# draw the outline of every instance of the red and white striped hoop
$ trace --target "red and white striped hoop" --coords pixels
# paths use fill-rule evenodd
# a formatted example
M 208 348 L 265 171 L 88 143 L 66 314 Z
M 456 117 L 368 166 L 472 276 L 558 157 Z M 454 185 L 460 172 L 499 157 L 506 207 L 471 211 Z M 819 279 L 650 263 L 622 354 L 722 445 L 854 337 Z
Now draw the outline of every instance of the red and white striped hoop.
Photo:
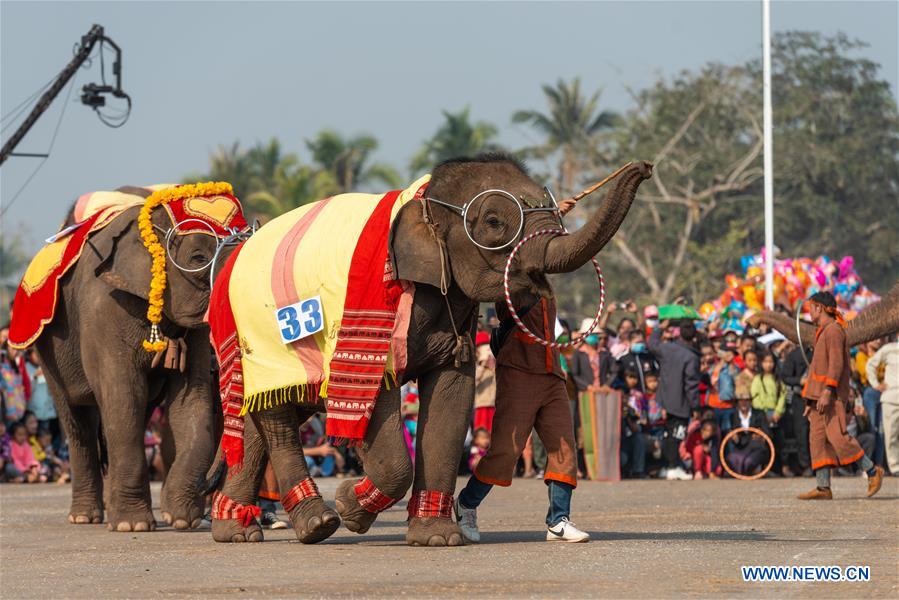
M 604 309 L 605 293 L 604 278 L 600 267 L 595 258 L 591 259 L 598 277 L 600 292 L 600 303 L 595 317 L 588 330 L 581 336 L 580 340 L 564 343 L 560 343 L 542 339 L 529 330 L 523 323 L 516 311 L 511 299 L 509 284 L 509 276 L 511 265 L 515 256 L 523 244 L 539 236 L 546 235 L 555 235 L 559 236 L 570 235 L 567 231 L 556 229 L 543 229 L 530 234 L 521 239 L 511 252 L 507 260 L 504 273 L 504 286 L 505 300 L 511 315 L 517 326 L 530 340 L 545 346 L 562 350 L 580 345 L 589 334 L 598 326 L 601 315 Z

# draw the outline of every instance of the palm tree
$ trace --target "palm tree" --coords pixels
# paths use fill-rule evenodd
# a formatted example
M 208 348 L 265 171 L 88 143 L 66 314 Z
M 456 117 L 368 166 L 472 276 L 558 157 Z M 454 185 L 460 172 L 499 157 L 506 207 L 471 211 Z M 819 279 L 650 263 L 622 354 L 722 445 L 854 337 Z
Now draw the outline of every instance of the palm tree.
M 315 162 L 324 170 L 332 174 L 341 192 L 350 192 L 357 186 L 363 186 L 370 183 L 380 182 L 396 188 L 403 182 L 397 171 L 385 163 L 366 164 L 378 145 L 375 137 L 365 134 L 346 139 L 334 130 L 322 130 L 313 140 L 307 140 L 306 144 L 311 153 Z
M 561 153 L 557 183 L 562 194 L 572 194 L 578 172 L 587 155 L 596 158 L 599 135 L 616 125 L 620 118 L 617 113 L 610 111 L 597 111 L 601 90 L 587 98 L 581 94 L 579 78 L 575 78 L 570 84 L 560 79 L 555 86 L 543 85 L 542 89 L 547 101 L 549 110 L 546 114 L 533 110 L 521 110 L 514 113 L 512 119 L 513 123 L 528 123 L 546 137 L 545 143 L 530 150 L 534 155 L 546 157 L 557 152 Z
M 264 222 L 300 206 L 325 198 L 339 192 L 339 186 L 331 173 L 305 165 L 300 165 L 294 156 L 288 156 L 278 164 L 267 187 L 256 190 L 247 196 L 245 204 L 251 210 Z
M 472 156 L 480 153 L 499 150 L 499 146 L 492 142 L 498 132 L 497 128 L 489 122 L 481 121 L 470 123 L 470 107 L 466 107 L 455 113 L 443 110 L 444 122 L 433 136 L 423 144 L 422 148 L 417 152 L 411 161 L 410 168 L 413 174 L 419 173 L 442 161 L 453 158 L 465 156 Z

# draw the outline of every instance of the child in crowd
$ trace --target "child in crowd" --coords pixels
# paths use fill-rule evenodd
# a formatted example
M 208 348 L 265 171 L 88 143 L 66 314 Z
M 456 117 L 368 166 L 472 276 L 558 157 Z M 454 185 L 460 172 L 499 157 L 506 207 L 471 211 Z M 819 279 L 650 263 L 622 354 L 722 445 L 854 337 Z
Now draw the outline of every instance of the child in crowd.
M 665 429 L 666 415 L 665 411 L 662 407 L 656 400 L 656 393 L 658 386 L 658 375 L 654 372 L 650 372 L 644 375 L 646 390 L 645 398 L 647 410 L 647 426 L 646 431 L 652 439 L 651 445 L 647 450 L 656 461 L 661 458 L 662 441 Z
M 20 421 L 12 425 L 10 429 L 11 439 L 10 449 L 11 461 L 5 465 L 5 472 L 8 480 L 13 482 L 42 483 L 47 482 L 47 477 L 42 471 L 40 463 L 35 459 L 25 426 Z
M 792 472 L 786 464 L 782 464 L 780 459 L 783 455 L 782 450 L 785 442 L 783 429 L 780 427 L 779 423 L 786 409 L 786 389 L 776 371 L 776 363 L 774 355 L 766 352 L 761 359 L 761 372 L 754 377 L 751 387 L 752 403 L 753 408 L 764 413 L 771 431 L 777 459 L 775 467 L 784 476 L 793 476 Z
M 417 425 L 420 403 L 418 388 L 416 382 L 410 382 L 403 387 L 404 391 L 401 407 L 401 416 L 403 420 L 403 432 L 408 452 L 414 464 L 415 458 L 415 448 L 417 432 Z
M 21 422 L 24 424 L 30 446 L 31 446 L 34 457 L 37 462 L 42 463 L 46 460 L 46 455 L 43 448 L 38 439 L 38 421 L 35 415 L 30 411 L 26 411 L 25 415 Z
M 0 481 L 6 481 L 6 465 L 11 463 L 11 439 L 8 434 L 5 421 L 0 417 Z
M 477 465 L 484 456 L 486 455 L 490 445 L 490 433 L 486 428 L 480 427 L 475 430 L 473 436 L 468 463 L 469 468 L 473 473 Z
M 49 474 L 51 481 L 55 481 L 59 483 L 67 483 L 70 477 L 68 463 L 60 458 L 56 453 L 53 446 L 53 437 L 49 430 L 45 429 L 39 429 L 37 436 L 37 441 L 44 451 L 45 458 L 42 462 L 46 470 Z
M 720 468 L 717 459 L 717 448 L 718 444 L 716 420 L 708 413 L 709 418 L 702 420 L 699 427 L 692 433 L 688 435 L 683 444 L 692 461 L 694 479 L 718 479 L 718 472 Z
M 715 391 L 710 398 L 710 406 L 714 407 L 716 421 L 723 435 L 730 430 L 731 421 L 734 411 L 735 389 L 735 379 L 739 371 L 734 362 L 737 355 L 737 345 L 733 342 L 725 342 L 722 346 L 722 359 L 712 372 L 712 385 Z
M 762 465 L 768 451 L 767 444 L 758 435 L 748 432 L 736 434 L 725 450 L 728 465 L 738 474 L 751 475 Z M 751 427 L 758 429 L 769 435 L 768 422 L 765 412 L 753 408 L 751 397 L 742 396 L 738 401 L 736 410 L 732 418 L 731 429 L 737 429 Z
M 627 404 L 633 411 L 641 427 L 648 427 L 648 404 L 646 399 L 640 388 L 639 374 L 634 370 L 627 370 L 624 375 L 627 397 Z

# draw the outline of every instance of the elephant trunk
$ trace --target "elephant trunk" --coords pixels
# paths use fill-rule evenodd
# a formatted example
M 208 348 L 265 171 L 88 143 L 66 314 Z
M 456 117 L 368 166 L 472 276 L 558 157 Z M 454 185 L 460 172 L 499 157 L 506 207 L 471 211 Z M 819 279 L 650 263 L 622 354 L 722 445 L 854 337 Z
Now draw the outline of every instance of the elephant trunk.
M 652 176 L 652 163 L 642 161 L 633 164 L 620 175 L 601 206 L 583 228 L 568 236 L 554 238 L 547 244 L 544 262 L 544 271 L 548 273 L 561 273 L 574 271 L 596 255 L 616 233 L 632 205 L 637 190 L 641 183 Z
M 849 321 L 847 329 L 847 342 L 851 346 L 870 341 L 899 331 L 899 282 L 897 282 L 883 298 L 880 302 L 861 311 L 856 318 Z

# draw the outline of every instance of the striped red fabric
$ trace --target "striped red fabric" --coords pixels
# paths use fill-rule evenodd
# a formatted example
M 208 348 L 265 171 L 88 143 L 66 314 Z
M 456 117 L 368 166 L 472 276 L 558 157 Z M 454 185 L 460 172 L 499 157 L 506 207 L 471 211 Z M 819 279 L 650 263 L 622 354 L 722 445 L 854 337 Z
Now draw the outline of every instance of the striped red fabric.
M 453 499 L 452 495 L 437 491 L 431 490 L 420 490 L 414 492 L 408 504 L 408 513 L 410 518 L 416 517 L 419 518 L 450 518 L 452 513 Z
M 354 487 L 354 489 L 358 502 L 362 508 L 371 513 L 379 513 L 393 506 L 399 499 L 392 498 L 382 493 L 366 475 Z
M 224 418 L 224 427 L 221 445 L 228 467 L 235 472 L 240 470 L 243 460 L 243 441 L 244 421 L 240 414 L 243 404 L 243 377 L 241 355 L 235 322 L 228 293 L 230 277 L 234 263 L 244 244 L 240 244 L 233 252 L 224 265 L 215 282 L 210 298 L 209 312 L 215 316 L 209 319 L 212 342 L 220 368 L 219 386 Z
M 287 513 L 291 512 L 301 501 L 310 498 L 317 497 L 321 497 L 317 486 L 312 478 L 307 477 L 294 486 L 285 494 L 281 496 L 281 503 Z
M 261 509 L 255 505 L 243 505 L 226 496 L 220 492 L 216 492 L 213 496 L 213 500 L 211 512 L 212 518 L 216 520 L 230 520 L 235 519 L 240 521 L 243 527 L 249 527 L 261 513 Z
M 343 316 L 334 353 L 330 363 L 327 404 L 327 434 L 333 444 L 361 445 L 384 377 L 399 298 L 403 289 L 398 281 L 384 281 L 385 268 L 388 258 L 388 240 L 392 211 L 401 190 L 385 194 L 367 222 L 357 242 L 351 262 Z

